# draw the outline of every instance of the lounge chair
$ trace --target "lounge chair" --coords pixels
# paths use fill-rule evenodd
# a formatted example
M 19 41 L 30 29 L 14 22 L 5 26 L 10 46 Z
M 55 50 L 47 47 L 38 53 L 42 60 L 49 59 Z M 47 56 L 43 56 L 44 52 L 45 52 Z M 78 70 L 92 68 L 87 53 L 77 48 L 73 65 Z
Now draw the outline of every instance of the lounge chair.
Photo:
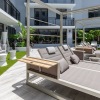
M 94 54 L 98 52 L 100 52 L 100 50 L 97 50 L 95 47 L 97 46 L 92 46 L 89 42 L 85 43 L 87 42 L 82 42 L 81 47 L 76 47 L 76 49 L 81 50 L 87 51 L 85 52 L 87 53 Z M 93 41 L 93 43 L 94 43 L 94 42 Z
M 94 96 L 100 98 L 100 65 L 99 63 L 87 62 L 79 62 L 79 64 L 72 64 L 72 62 L 70 60 L 70 56 L 74 54 L 70 49 L 69 46 L 66 51 L 62 46 L 58 47 L 52 47 L 41 49 L 38 50 L 42 58 L 43 59 L 39 59 L 39 62 L 44 59 L 45 61 L 49 61 L 57 63 L 58 64 L 47 69 L 40 66 L 35 66 L 35 63 L 31 60 L 35 58 L 27 58 L 27 59 L 23 61 L 24 58 L 21 60 L 20 61 L 27 63 L 27 78 L 26 80 L 27 84 L 35 88 L 48 94 L 50 94 L 49 95 L 61 100 L 69 100 L 69 99 L 57 94 L 56 93 L 43 88 L 35 84 L 30 82 L 29 79 L 29 74 L 31 73 L 49 80 L 65 86 L 72 88 L 77 90 Z M 36 64 L 39 65 L 37 64 L 38 60 L 37 58 Z M 45 62 L 41 63 L 44 64 L 44 63 Z M 46 64 L 49 65 L 49 63 Z M 33 62 L 33 66 L 32 64 Z
M 91 44 L 91 46 L 97 48 L 97 45 L 98 47 L 97 41 L 92 41 Z
M 100 65 L 99 63 L 91 62 L 91 61 L 80 60 L 78 64 L 75 64 L 71 61 L 71 56 L 74 55 L 72 52 L 71 48 L 69 46 L 66 45 L 69 48 L 66 51 L 63 46 L 60 46 L 58 48 L 63 56 L 66 60 L 68 62 L 68 64 L 72 66 L 74 65 L 78 67 L 87 68 L 88 69 L 91 68 L 92 65 L 93 69 L 98 69 L 98 68 L 100 69 L 99 67 Z M 97 67 L 94 66 L 96 64 Z M 99 66 L 98 65 L 99 65 Z M 93 66 L 94 66 L 94 67 Z
M 88 57 L 97 57 L 95 56 L 99 54 L 100 56 L 100 50 L 96 50 L 96 48 L 91 46 L 92 45 L 88 42 L 89 43 L 84 43 L 83 41 L 82 46 L 74 48 L 77 50 L 80 50 L 85 51 L 84 55 L 84 59 L 87 60 L 90 58 Z

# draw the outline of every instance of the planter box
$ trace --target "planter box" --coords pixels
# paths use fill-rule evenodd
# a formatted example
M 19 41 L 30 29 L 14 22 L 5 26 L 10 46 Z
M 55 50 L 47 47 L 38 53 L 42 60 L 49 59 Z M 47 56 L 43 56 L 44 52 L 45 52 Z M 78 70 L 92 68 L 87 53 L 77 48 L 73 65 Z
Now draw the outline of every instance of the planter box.
M 19 51 L 26 51 L 26 47 L 16 47 L 16 50 Z

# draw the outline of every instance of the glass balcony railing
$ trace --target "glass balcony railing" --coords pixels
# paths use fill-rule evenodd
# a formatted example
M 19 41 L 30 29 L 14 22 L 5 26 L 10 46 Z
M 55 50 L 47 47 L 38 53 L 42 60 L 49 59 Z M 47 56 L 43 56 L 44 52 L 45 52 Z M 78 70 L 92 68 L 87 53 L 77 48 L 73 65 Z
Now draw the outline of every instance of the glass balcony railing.
M 14 6 L 10 1 L 11 0 L 1 0 L 0 8 L 2 9 L 7 13 L 16 19 L 20 21 L 20 13 Z M 1 6 L 1 4 L 2 4 L 2 5 Z
M 70 19 L 72 18 L 66 18 L 68 19 L 63 19 L 63 26 L 74 26 L 74 18 Z M 60 19 L 55 18 L 53 17 L 49 17 L 48 20 L 49 23 L 52 23 L 56 25 L 60 25 Z
M 48 19 L 48 23 L 41 22 L 31 19 L 30 18 L 31 22 L 30 20 L 30 26 L 35 26 L 33 25 L 38 26 L 51 26 L 55 25 L 53 26 L 60 25 L 60 19 L 55 18 L 53 17 L 49 17 Z M 66 18 L 68 19 L 63 19 L 63 26 L 74 26 L 74 18 L 70 19 L 72 18 Z M 25 17 L 25 23 L 27 26 L 27 22 Z M 41 20 L 47 22 L 47 21 L 40 19 L 38 20 Z M 35 18 L 37 19 L 39 18 Z M 50 24 L 49 25 L 49 23 L 50 23 Z

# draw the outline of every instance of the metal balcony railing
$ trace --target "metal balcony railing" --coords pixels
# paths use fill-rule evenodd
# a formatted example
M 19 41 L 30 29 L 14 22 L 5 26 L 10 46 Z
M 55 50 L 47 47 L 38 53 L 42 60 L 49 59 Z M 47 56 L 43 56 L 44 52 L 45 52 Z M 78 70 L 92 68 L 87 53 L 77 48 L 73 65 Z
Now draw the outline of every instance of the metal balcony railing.
M 40 22 L 32 19 L 30 19 L 31 21 L 30 22 L 30 26 L 35 26 L 33 25 L 38 26 L 54 26 L 52 25 L 56 26 L 54 25 L 60 25 L 60 19 L 58 19 L 54 17 L 50 17 L 49 16 L 48 21 L 46 21 L 42 19 L 36 18 L 37 19 L 44 21 L 44 22 Z M 68 19 L 63 19 L 63 26 L 74 26 L 74 18 L 70 19 L 72 18 L 66 18 Z M 27 22 L 25 17 L 25 23 L 27 26 Z M 46 22 L 49 22 L 47 23 L 43 23 Z
M 48 0 L 48 3 L 64 3 L 64 4 L 66 3 L 71 4 L 69 3 L 73 4 L 74 2 L 74 0 Z M 43 0 L 41 1 L 46 1 L 44 0 Z
M 73 0 L 40 0 L 43 1 L 45 3 L 63 3 L 66 4 L 64 3 L 72 4 L 76 2 Z M 26 1 L 27 3 L 27 0 Z
M 20 21 L 20 13 L 10 1 L 11 0 L 1 0 L 0 8 L 2 9 L 7 13 L 16 19 Z

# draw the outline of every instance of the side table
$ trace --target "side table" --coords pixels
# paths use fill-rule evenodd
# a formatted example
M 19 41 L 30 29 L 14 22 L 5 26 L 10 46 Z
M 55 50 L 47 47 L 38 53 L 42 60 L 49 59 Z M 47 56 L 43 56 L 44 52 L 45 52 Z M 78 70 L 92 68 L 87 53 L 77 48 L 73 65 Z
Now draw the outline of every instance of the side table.
M 7 66 L 7 64 L 6 60 L 7 54 L 6 53 L 2 53 L 1 55 L 0 53 L 0 67 Z
M 16 58 L 16 50 L 11 50 L 10 52 L 9 50 L 10 56 L 10 60 L 15 60 Z

